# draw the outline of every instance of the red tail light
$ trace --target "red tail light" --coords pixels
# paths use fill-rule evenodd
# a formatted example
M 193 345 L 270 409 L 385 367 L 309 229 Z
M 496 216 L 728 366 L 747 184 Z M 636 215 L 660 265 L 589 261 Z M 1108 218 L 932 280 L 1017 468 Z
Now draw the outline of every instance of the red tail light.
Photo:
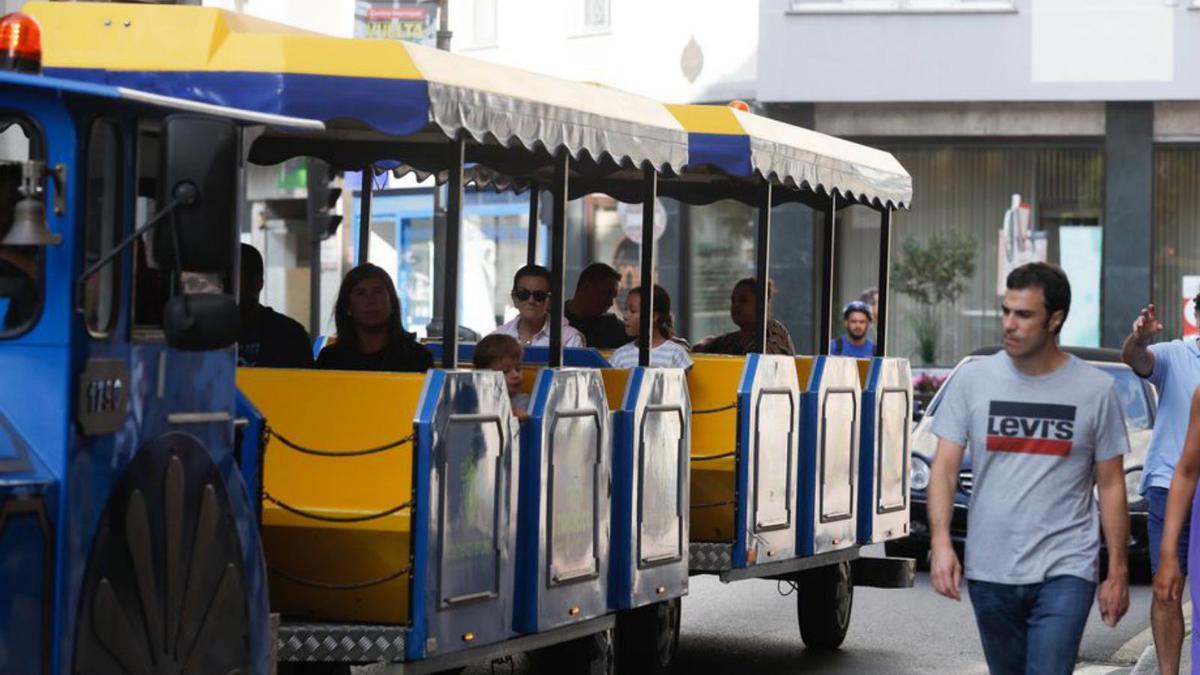
M 41 69 L 41 51 L 40 26 L 32 16 L 17 11 L 0 18 L 0 68 L 29 73 L 39 73 Z

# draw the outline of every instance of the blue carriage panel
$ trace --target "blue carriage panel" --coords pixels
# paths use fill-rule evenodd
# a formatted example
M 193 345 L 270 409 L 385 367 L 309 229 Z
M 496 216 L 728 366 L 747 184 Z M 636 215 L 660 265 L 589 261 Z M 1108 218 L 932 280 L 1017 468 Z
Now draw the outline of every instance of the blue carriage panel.
M 238 446 L 234 449 L 237 454 L 238 464 L 247 492 L 251 497 L 250 503 L 254 505 L 255 519 L 261 526 L 262 516 L 263 466 L 265 447 L 266 420 L 262 414 L 244 394 L 239 390 L 236 397 L 235 413 L 238 420 L 246 422 L 241 427 L 237 438 Z
M 799 460 L 799 445 L 797 435 L 800 413 L 800 392 L 794 360 L 787 356 L 752 354 L 747 356 L 738 395 L 737 499 L 735 521 L 735 543 L 732 554 L 732 568 L 739 568 L 791 558 L 796 555 L 797 518 L 797 472 Z
M 613 609 L 631 609 L 686 594 L 688 586 L 688 551 L 690 464 L 690 403 L 685 372 L 681 370 L 637 368 L 631 374 L 620 411 L 614 412 L 613 473 L 613 520 L 611 594 Z
M 909 491 L 908 472 L 911 456 L 910 438 L 912 402 L 911 373 L 907 359 L 875 358 L 871 362 L 862 396 L 862 431 L 859 460 L 858 539 L 860 544 L 878 543 L 907 536 L 909 520 Z
M 859 425 L 861 417 L 861 390 L 856 360 L 850 358 L 821 356 L 816 358 L 803 399 L 804 414 L 801 429 L 804 442 L 803 462 L 799 488 L 801 495 L 801 523 L 797 545 L 801 555 L 809 556 L 855 546 L 857 533 L 856 507 L 858 474 Z
M 611 421 L 601 374 L 598 370 L 542 369 L 536 382 L 530 418 L 522 431 L 517 604 L 514 615 L 515 630 L 522 633 L 536 633 L 604 615 L 608 610 L 608 595 L 611 500 Z
M 440 656 L 511 638 L 517 539 L 517 481 L 519 474 L 518 423 L 512 412 L 502 374 L 494 371 L 436 371 L 427 377 L 416 420 L 418 440 L 414 480 L 415 492 L 411 632 L 405 648 L 408 661 Z
M 56 482 L 9 420 L 0 413 L 0 579 L 0 634 L 4 639 L 0 654 L 0 673 L 38 673 L 49 671 L 52 643 L 53 596 L 55 560 L 55 541 L 52 512 L 56 496 Z

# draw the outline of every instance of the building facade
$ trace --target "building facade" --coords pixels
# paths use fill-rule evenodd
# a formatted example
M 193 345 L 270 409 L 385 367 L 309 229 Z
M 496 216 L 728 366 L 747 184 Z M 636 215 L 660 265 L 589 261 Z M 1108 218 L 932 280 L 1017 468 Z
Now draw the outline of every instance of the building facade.
M 1196 183 L 1200 162 L 1200 69 L 1189 48 L 1200 27 L 1200 3 L 1182 0 L 761 0 L 757 101 L 769 115 L 890 150 L 914 176 L 914 208 L 896 217 L 897 250 L 907 236 L 926 241 L 936 232 L 961 231 L 978 241 L 975 271 L 957 302 L 935 308 L 941 329 L 939 361 L 950 363 L 976 346 L 999 342 L 998 293 L 1012 241 L 1003 224 L 1015 193 L 1026 208 L 1028 240 L 1043 258 L 1062 265 L 1072 277 L 1074 297 L 1069 341 L 1086 345 L 1119 346 L 1142 305 L 1154 301 L 1171 336 L 1196 330 L 1184 301 L 1200 289 Z M 875 272 L 869 220 L 847 228 L 840 253 L 839 294 L 848 299 Z M 893 344 L 900 355 L 916 352 L 912 319 L 918 309 L 910 298 L 894 295 Z

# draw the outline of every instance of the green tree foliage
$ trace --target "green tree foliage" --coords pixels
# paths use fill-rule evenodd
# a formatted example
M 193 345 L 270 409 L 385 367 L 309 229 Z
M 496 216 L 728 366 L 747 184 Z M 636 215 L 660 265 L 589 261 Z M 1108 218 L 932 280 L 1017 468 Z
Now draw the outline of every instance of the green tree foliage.
M 968 280 L 974 276 L 977 242 L 970 236 L 959 231 L 937 232 L 924 243 L 910 237 L 903 242 L 900 259 L 894 266 L 892 274 L 893 289 L 911 298 L 920 306 L 912 322 L 918 346 L 918 354 L 924 364 L 931 364 L 936 360 L 941 325 L 935 312 L 936 305 L 953 303 L 966 291 Z

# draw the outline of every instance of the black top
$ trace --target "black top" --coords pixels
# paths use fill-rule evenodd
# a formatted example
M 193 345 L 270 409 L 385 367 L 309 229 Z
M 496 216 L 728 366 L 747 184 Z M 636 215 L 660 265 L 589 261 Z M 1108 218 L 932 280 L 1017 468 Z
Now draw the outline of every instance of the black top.
M 600 349 L 614 349 L 628 343 L 631 338 L 626 334 L 624 323 L 617 317 L 610 313 L 605 313 L 597 317 L 584 318 L 577 315 L 568 308 L 564 308 L 564 314 L 571 326 L 578 330 L 584 337 L 588 347 Z
M 311 343 L 307 331 L 296 321 L 265 306 L 259 306 L 258 311 L 243 314 L 238 346 L 238 362 L 240 366 L 279 368 L 311 368 L 313 364 Z
M 431 351 L 411 337 L 404 337 L 393 341 L 382 351 L 371 354 L 363 354 L 341 342 L 337 342 L 322 349 L 316 361 L 316 367 L 324 369 L 366 371 L 419 372 L 425 372 L 434 366 L 434 358 Z

